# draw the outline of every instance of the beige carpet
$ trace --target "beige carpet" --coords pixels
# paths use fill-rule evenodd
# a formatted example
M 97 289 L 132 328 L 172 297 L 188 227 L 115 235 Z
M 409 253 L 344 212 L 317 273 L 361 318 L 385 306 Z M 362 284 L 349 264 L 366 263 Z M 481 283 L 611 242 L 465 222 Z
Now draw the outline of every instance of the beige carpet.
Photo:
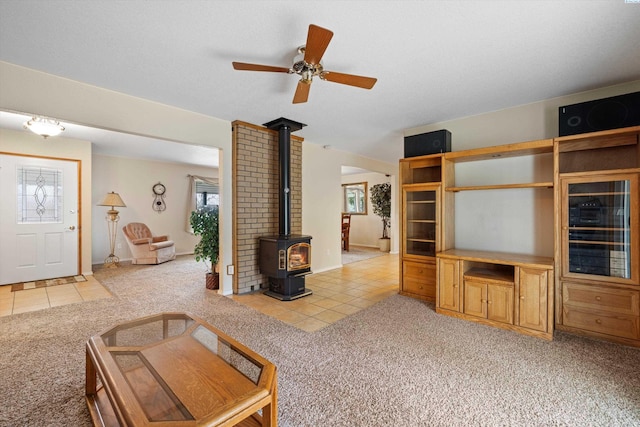
M 95 272 L 97 277 L 115 297 L 0 318 L 0 426 L 90 426 L 90 420 L 84 401 L 84 344 L 89 337 L 121 321 L 162 311 L 187 310 L 204 318 L 274 362 L 278 366 L 280 427 L 360 426 L 640 426 L 640 350 L 560 333 L 552 343 L 435 314 L 431 306 L 397 294 L 319 331 L 309 334 L 205 289 L 203 267 L 186 257 L 157 266 L 132 266 Z

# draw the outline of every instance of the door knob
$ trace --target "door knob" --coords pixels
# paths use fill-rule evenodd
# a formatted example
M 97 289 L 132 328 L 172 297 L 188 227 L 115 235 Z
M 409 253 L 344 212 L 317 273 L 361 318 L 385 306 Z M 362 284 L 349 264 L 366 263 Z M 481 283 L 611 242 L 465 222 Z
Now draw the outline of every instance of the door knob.
M 76 227 L 75 226 L 71 226 L 67 229 L 71 231 L 72 231 L 76 229 Z

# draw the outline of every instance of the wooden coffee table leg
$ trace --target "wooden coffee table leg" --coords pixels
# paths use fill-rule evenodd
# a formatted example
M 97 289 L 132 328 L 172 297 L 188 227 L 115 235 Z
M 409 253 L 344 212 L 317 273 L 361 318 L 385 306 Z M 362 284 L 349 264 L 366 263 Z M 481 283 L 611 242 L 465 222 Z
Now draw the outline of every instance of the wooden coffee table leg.
M 277 412 L 277 401 L 278 397 L 277 388 L 277 379 L 274 378 L 274 382 L 273 389 L 271 397 L 271 403 L 265 406 L 262 411 L 262 427 L 277 427 L 278 424 L 277 419 L 278 410 Z
M 90 351 L 87 347 L 86 352 L 86 396 L 95 396 L 97 392 L 97 375 L 95 367 L 92 359 L 90 353 Z

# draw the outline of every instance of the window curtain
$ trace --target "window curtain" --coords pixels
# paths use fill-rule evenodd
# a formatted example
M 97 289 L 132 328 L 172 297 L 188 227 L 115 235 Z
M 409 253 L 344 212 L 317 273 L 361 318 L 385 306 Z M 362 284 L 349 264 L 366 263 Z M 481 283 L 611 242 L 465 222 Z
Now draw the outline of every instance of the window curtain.
M 193 234 L 193 230 L 190 223 L 191 212 L 195 211 L 197 208 L 197 183 L 202 182 L 218 187 L 218 179 L 216 178 L 198 176 L 192 175 L 188 175 L 189 179 L 189 201 L 187 205 L 187 210 L 186 231 L 191 234 Z

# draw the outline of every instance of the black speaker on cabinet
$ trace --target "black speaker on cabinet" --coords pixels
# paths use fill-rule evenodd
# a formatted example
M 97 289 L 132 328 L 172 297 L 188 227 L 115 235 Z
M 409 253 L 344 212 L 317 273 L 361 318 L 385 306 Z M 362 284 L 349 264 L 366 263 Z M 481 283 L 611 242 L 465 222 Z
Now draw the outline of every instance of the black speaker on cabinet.
M 612 129 L 640 125 L 640 92 L 635 92 L 627 94 L 559 107 L 559 136 L 564 136 Z
M 446 129 L 410 136 L 404 138 L 404 157 L 406 158 L 452 151 L 451 150 L 451 133 Z

